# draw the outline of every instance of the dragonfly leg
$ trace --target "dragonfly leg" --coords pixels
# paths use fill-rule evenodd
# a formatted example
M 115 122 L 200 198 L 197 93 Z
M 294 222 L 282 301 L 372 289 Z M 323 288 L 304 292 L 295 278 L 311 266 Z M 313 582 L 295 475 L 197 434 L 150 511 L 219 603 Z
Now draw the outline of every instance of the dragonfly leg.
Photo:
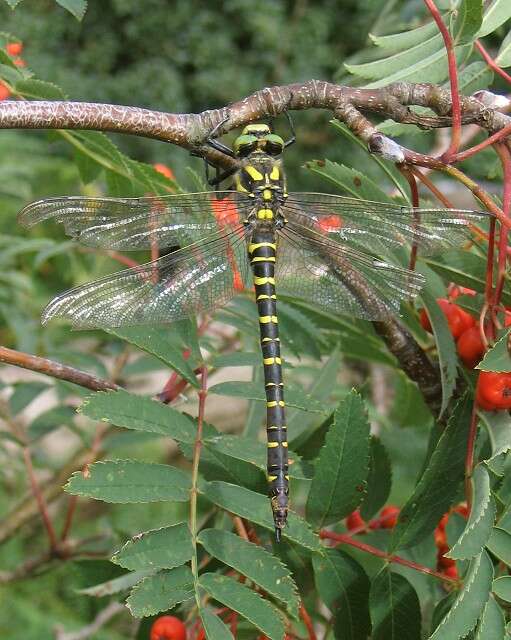
M 285 142 L 284 147 L 285 148 L 289 147 L 290 146 L 296 142 L 296 134 L 293 121 L 288 111 L 286 111 L 286 117 L 287 117 L 291 132 L 291 138 Z
M 218 151 L 234 159 L 235 155 L 232 149 L 215 139 L 214 137 L 220 128 L 228 121 L 229 117 L 227 117 L 216 125 L 207 137 L 206 142 L 209 146 Z

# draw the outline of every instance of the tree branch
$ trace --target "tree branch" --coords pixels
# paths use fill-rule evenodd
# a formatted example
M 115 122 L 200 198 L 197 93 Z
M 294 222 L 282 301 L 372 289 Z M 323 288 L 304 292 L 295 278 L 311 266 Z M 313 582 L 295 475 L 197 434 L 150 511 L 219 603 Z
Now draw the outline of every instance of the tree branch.
M 48 359 L 0 346 L 0 362 L 20 367 L 71 382 L 94 391 L 119 390 L 120 388 L 117 384 L 102 379 L 74 368 Z

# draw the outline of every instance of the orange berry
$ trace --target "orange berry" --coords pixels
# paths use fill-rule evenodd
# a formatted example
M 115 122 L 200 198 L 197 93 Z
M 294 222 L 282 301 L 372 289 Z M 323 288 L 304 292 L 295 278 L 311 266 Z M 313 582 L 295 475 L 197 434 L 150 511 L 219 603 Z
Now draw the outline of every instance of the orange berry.
M 380 520 L 382 528 L 390 529 L 395 527 L 397 523 L 400 511 L 399 507 L 393 505 L 389 505 L 380 510 Z
M 458 573 L 456 565 L 455 564 L 444 568 L 443 573 L 447 576 L 454 579 L 458 579 L 459 576 Z
M 19 58 L 15 58 L 13 61 L 14 65 L 18 67 L 26 67 L 27 65 L 27 64 L 23 59 Z
M 5 48 L 7 53 L 11 56 L 19 56 L 22 52 L 23 48 L 23 44 L 20 42 L 15 42 L 11 43 L 8 43 Z
M 480 362 L 485 352 L 485 347 L 482 340 L 479 326 L 472 326 L 461 334 L 457 341 L 457 350 L 460 357 L 466 367 L 472 369 Z
M 445 529 L 440 529 L 438 526 L 434 531 L 434 538 L 435 544 L 439 549 L 444 547 L 445 545 L 447 548 L 447 538 L 446 534 Z
M 319 218 L 316 222 L 317 227 L 323 232 L 326 233 L 340 229 L 343 225 L 343 220 L 339 215 L 333 214 L 319 217 Z
M 482 371 L 479 375 L 476 390 L 476 400 L 479 407 L 485 410 L 506 410 L 511 409 L 511 372 L 490 372 Z
M 352 531 L 356 529 L 359 529 L 366 526 L 366 522 L 364 520 L 361 516 L 359 511 L 356 510 L 346 517 L 346 526 L 349 531 Z
M 150 640 L 186 640 L 186 629 L 182 621 L 178 617 L 168 616 L 161 616 L 156 619 L 151 628 L 150 635 Z
M 175 180 L 175 177 L 173 171 L 166 165 L 162 163 L 156 163 L 152 166 L 155 170 L 163 175 L 167 178 L 171 180 Z
M 437 302 L 446 317 L 450 331 L 455 340 L 465 331 L 475 324 L 474 318 L 457 305 L 444 298 L 438 298 Z M 426 311 L 422 309 L 419 316 L 420 322 L 424 329 L 429 332 L 432 332 L 432 328 L 428 317 Z
M 0 101 L 5 100 L 9 98 L 11 94 L 9 90 L 6 85 L 0 82 Z

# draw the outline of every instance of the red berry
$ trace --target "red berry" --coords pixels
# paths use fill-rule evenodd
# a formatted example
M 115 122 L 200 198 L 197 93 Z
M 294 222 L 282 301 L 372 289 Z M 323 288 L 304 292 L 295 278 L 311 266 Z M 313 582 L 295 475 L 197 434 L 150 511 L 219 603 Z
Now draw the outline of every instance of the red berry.
M 434 538 L 435 544 L 439 550 L 440 549 L 446 547 L 447 549 L 447 538 L 445 530 L 438 527 L 434 530 Z
M 454 564 L 455 565 L 448 566 L 444 568 L 443 573 L 447 576 L 454 579 L 458 579 L 458 573 L 456 565 Z
M 346 519 L 346 526 L 349 531 L 352 531 L 356 529 L 360 529 L 366 526 L 366 522 L 364 520 L 361 516 L 359 511 L 357 510 L 351 513 Z
M 462 503 L 460 504 L 454 508 L 454 512 L 458 513 L 459 514 L 466 519 L 468 519 L 470 512 L 466 503 Z
M 506 410 L 511 409 L 511 372 L 486 372 L 484 371 L 479 374 L 476 391 L 476 400 L 479 407 L 485 410 Z
M 452 559 L 445 556 L 444 553 L 446 553 L 450 550 L 448 546 L 444 551 L 439 550 L 437 556 L 437 567 L 440 568 L 445 568 L 450 567 L 455 565 L 455 560 Z
M 389 505 L 380 510 L 380 520 L 382 528 L 390 529 L 395 527 L 397 523 L 400 511 L 398 507 L 394 505 Z
M 438 529 L 444 532 L 449 518 L 449 514 L 447 513 L 443 515 L 439 522 L 437 526 Z
M 475 296 L 477 292 L 475 290 L 468 288 L 452 283 L 449 287 L 448 294 L 451 301 L 457 298 L 462 295 Z
M 150 635 L 150 640 L 186 640 L 186 628 L 181 620 L 173 616 L 161 616 L 156 619 L 151 628 Z
M 18 67 L 26 67 L 27 65 L 27 63 L 21 58 L 15 58 L 13 61 L 14 65 Z
M 175 177 L 173 171 L 166 165 L 162 163 L 156 163 L 152 166 L 155 170 L 163 175 L 167 178 L 171 180 L 175 180 Z
M 451 333 L 456 340 L 462 333 L 475 324 L 474 318 L 457 305 L 444 298 L 438 298 L 437 302 L 446 317 Z M 432 332 L 432 328 L 426 312 L 423 308 L 420 312 L 420 322 L 424 329 L 429 332 Z
M 480 362 L 485 352 L 485 347 L 482 340 L 479 326 L 473 326 L 461 334 L 457 342 L 457 350 L 460 357 L 466 367 L 472 369 Z
M 22 52 L 23 48 L 23 44 L 20 42 L 15 42 L 11 43 L 8 43 L 5 48 L 7 53 L 11 56 L 19 56 Z
M 9 90 L 6 85 L 1 82 L 0 83 L 0 101 L 8 99 L 11 94 Z
M 343 225 L 343 220 L 339 215 L 333 214 L 320 217 L 316 223 L 320 230 L 326 233 L 340 229 Z

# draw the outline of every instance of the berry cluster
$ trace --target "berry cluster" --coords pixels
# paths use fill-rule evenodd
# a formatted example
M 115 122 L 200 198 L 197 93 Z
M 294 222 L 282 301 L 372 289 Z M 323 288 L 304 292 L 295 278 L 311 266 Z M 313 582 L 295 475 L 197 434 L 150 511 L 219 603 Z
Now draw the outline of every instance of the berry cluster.
M 440 520 L 439 523 L 434 532 L 434 538 L 437 549 L 437 571 L 451 578 L 456 579 L 459 577 L 456 565 L 456 561 L 445 556 L 449 550 L 447 541 L 446 526 L 451 512 L 447 512 Z M 467 519 L 469 514 L 467 504 L 460 504 L 451 511 L 458 513 Z
M 353 533 L 364 533 L 369 529 L 373 529 L 372 530 L 381 528 L 386 529 L 391 529 L 395 527 L 397 523 L 400 511 L 399 507 L 392 505 L 388 505 L 382 509 L 378 517 L 368 522 L 365 521 L 358 510 L 353 511 L 346 519 L 346 526 L 348 530 Z
M 15 65 L 19 67 L 25 67 L 26 63 L 20 56 L 23 50 L 23 44 L 20 42 L 13 42 L 7 44 L 5 48 L 6 52 L 12 58 Z M 0 101 L 4 100 L 10 97 L 11 94 L 9 88 L 5 84 L 0 81 Z
M 483 341 L 480 328 L 474 317 L 453 302 L 460 294 L 474 296 L 476 291 L 455 285 L 449 289 L 449 299 L 440 297 L 437 301 L 445 316 L 452 335 L 456 342 L 459 357 L 467 368 L 472 369 L 480 362 L 485 353 L 486 347 Z M 511 409 L 511 373 L 481 371 L 479 375 L 476 390 L 476 398 L 478 406 L 484 410 L 506 410 Z M 423 308 L 420 312 L 420 323 L 426 331 L 433 332 L 426 312 Z M 505 327 L 511 326 L 511 312 L 506 309 L 505 320 Z

